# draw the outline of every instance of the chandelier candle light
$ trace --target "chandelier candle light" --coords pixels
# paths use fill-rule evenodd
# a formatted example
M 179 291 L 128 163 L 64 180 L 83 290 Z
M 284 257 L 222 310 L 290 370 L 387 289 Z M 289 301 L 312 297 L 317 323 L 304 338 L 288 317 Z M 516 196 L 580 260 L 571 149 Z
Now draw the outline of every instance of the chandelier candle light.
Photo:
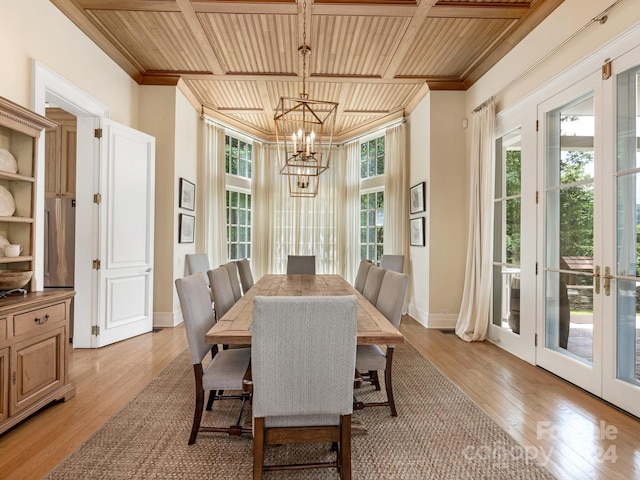
M 288 176 L 290 195 L 298 197 L 315 197 L 317 193 L 318 182 L 320 174 L 329 168 L 333 132 L 335 125 L 335 120 L 338 103 L 309 99 L 306 88 L 306 70 L 307 66 L 306 57 L 310 53 L 310 49 L 306 42 L 306 1 L 303 5 L 303 45 L 298 49 L 303 57 L 303 79 L 301 98 L 281 97 L 275 112 L 274 118 L 280 173 Z

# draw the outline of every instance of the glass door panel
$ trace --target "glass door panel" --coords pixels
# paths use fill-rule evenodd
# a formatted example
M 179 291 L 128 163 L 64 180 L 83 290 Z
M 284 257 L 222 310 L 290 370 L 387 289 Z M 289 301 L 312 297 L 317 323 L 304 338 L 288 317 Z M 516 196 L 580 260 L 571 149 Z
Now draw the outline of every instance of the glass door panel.
M 614 295 L 615 303 L 610 307 L 616 311 L 611 315 L 615 320 L 615 324 L 610 327 L 615 333 L 612 338 L 614 357 L 609 364 L 611 368 L 605 369 L 603 397 L 636 415 L 640 415 L 640 302 L 638 297 L 640 292 L 640 91 L 640 66 L 635 66 L 616 75 L 616 145 L 615 190 L 615 272 L 604 272 L 603 290 Z
M 543 229 L 542 282 L 544 318 L 542 341 L 538 341 L 537 363 L 583 388 L 599 395 L 601 391 L 600 327 L 602 302 L 598 296 L 600 281 L 596 275 L 600 248 L 598 241 L 600 228 L 596 213 L 598 209 L 598 182 L 595 141 L 596 123 L 596 76 L 588 78 L 542 105 L 540 112 L 544 119 L 544 152 Z
M 494 208 L 494 226 L 493 301 L 492 322 L 495 326 L 509 330 L 516 335 L 520 335 L 520 264 L 521 242 L 521 199 L 522 195 L 521 174 L 521 129 L 519 128 L 497 139 L 496 146 L 495 189 Z

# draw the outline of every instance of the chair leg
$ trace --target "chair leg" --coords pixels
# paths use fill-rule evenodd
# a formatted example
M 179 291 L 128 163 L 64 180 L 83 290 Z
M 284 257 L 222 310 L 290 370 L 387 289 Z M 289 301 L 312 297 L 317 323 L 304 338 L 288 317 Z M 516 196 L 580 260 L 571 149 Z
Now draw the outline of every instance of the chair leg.
M 381 389 L 379 381 L 378 372 L 376 371 L 369 371 L 369 378 L 371 379 L 371 383 L 375 386 L 375 390 L 380 391 Z
M 265 421 L 264 417 L 258 417 L 254 419 L 253 444 L 253 480 L 262 480 L 262 475 L 264 463 L 265 434 L 264 430 L 265 426 Z
M 196 402 L 193 421 L 192 429 L 188 443 L 190 445 L 194 444 L 200 427 L 201 419 L 203 411 L 204 401 L 204 391 L 201 390 L 200 392 L 196 394 Z
M 397 412 L 396 408 L 393 394 L 392 381 L 392 366 L 393 348 L 387 348 L 387 355 L 385 373 L 385 385 L 388 402 L 391 410 L 391 415 L 395 417 L 397 416 Z
M 210 390 L 206 407 L 207 412 L 212 410 L 212 406 L 214 402 L 216 395 L 216 391 L 214 390 Z
M 351 415 L 341 416 L 340 429 L 341 427 L 338 455 L 339 455 L 338 462 L 338 466 L 341 480 L 351 480 Z

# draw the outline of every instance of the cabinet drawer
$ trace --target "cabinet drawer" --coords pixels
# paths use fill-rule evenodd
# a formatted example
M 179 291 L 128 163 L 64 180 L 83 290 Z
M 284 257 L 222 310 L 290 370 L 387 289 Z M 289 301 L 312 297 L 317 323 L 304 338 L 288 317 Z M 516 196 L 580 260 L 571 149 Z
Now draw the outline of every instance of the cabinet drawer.
M 65 303 L 60 303 L 14 316 L 14 334 L 16 337 L 24 334 L 33 333 L 46 329 L 53 324 L 57 324 L 66 320 L 66 312 Z
M 4 340 L 8 338 L 7 329 L 7 322 L 6 318 L 0 318 L 0 341 Z

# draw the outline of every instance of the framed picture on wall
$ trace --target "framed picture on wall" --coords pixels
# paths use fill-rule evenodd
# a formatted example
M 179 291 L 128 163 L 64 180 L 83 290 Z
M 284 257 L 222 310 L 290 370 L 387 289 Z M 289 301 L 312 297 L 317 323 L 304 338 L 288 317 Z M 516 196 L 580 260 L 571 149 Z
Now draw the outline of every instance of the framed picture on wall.
M 191 215 L 185 214 L 179 214 L 179 243 L 194 243 L 195 234 L 195 217 Z
M 412 214 L 421 212 L 425 211 L 425 182 L 422 182 L 410 188 L 410 213 Z
M 193 211 L 195 208 L 195 184 L 190 182 L 184 178 L 180 178 L 179 190 L 179 207 Z
M 410 220 L 410 246 L 425 246 L 425 239 L 424 235 L 425 223 L 425 217 L 418 217 Z

